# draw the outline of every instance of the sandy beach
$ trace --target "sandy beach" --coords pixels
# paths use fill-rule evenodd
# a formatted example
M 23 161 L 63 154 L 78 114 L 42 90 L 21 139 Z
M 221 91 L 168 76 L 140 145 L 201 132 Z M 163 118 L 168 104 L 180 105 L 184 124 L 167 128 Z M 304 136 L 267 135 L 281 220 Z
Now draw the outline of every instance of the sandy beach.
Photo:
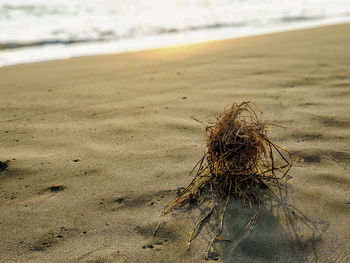
M 188 174 L 202 155 L 204 143 L 204 127 L 192 118 L 208 121 L 213 120 L 226 106 L 235 102 L 252 101 L 263 111 L 265 120 L 287 128 L 272 127 L 271 138 L 304 158 L 304 162 L 293 167 L 288 184 L 288 194 L 282 202 L 267 199 L 255 229 L 249 236 L 242 238 L 243 224 L 249 217 L 249 211 L 237 205 L 226 218 L 226 230 L 237 242 L 215 242 L 215 259 L 219 262 L 349 262 L 350 232 L 349 222 L 350 210 L 350 24 L 338 25 L 156 50 L 46 62 L 0 68 L 0 161 L 9 163 L 0 167 L 0 262 L 205 262 L 204 255 L 209 237 L 204 229 L 195 239 L 190 251 L 186 250 L 187 240 L 195 222 L 190 213 L 160 216 L 163 206 L 175 197 L 177 189 L 188 184 L 191 179 Z M 154 237 L 154 231 L 160 221 L 161 225 Z

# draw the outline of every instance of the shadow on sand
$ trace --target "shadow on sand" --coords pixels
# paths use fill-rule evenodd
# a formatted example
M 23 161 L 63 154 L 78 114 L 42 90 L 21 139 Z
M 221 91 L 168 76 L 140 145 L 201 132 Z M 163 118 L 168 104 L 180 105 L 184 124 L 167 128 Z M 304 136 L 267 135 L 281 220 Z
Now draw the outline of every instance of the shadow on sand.
M 328 222 L 314 220 L 308 217 L 288 200 L 288 192 L 286 186 L 279 186 L 272 192 L 267 189 L 260 192 L 261 206 L 258 220 L 253 230 L 250 232 L 246 225 L 254 214 L 257 208 L 252 204 L 252 208 L 244 207 L 240 200 L 231 200 L 227 208 L 224 219 L 223 230 L 219 237 L 221 240 L 215 240 L 209 254 L 209 260 L 228 262 L 318 262 L 317 248 L 324 234 L 328 228 Z M 224 202 L 224 201 L 215 201 L 216 207 L 210 217 L 204 221 L 194 237 L 191 248 L 196 250 L 201 249 L 206 250 L 205 244 L 209 244 L 211 238 L 218 230 L 220 223 L 220 217 Z M 207 197 L 202 203 L 183 208 L 180 214 L 190 213 L 189 219 L 193 221 L 193 225 L 209 211 L 213 203 L 212 198 Z

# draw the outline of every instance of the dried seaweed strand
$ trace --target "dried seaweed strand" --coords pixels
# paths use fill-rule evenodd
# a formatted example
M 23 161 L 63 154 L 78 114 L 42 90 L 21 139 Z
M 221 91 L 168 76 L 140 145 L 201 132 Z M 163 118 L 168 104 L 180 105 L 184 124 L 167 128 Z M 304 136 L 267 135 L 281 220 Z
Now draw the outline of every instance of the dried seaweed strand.
M 299 159 L 286 149 L 272 142 L 267 135 L 268 129 L 267 125 L 261 119 L 262 114 L 255 105 L 249 102 L 243 102 L 239 104 L 233 104 L 220 115 L 217 118 L 216 122 L 208 124 L 191 117 L 205 126 L 207 150 L 191 171 L 190 175 L 197 169 L 195 176 L 188 186 L 181 191 L 176 199 L 166 205 L 162 213 L 167 214 L 180 206 L 194 201 L 198 201 L 202 198 L 201 193 L 210 187 L 213 201 L 213 205 L 209 212 L 197 222 L 190 236 L 188 243 L 188 250 L 196 232 L 205 220 L 211 216 L 215 206 L 213 195 L 213 191 L 219 194 L 220 199 L 225 197 L 226 201 L 220 215 L 220 226 L 218 231 L 211 239 L 208 245 L 207 252 L 207 258 L 215 240 L 230 241 L 219 236 L 223 229 L 224 219 L 227 207 L 230 200 L 230 195 L 236 197 L 246 203 L 251 207 L 253 203 L 257 205 L 257 210 L 246 225 L 249 233 L 253 230 L 259 217 L 260 205 L 260 200 L 258 196 L 259 189 L 263 188 L 268 189 L 273 192 L 269 186 L 275 182 L 280 189 L 279 181 L 285 177 L 295 162 Z M 279 178 L 276 173 L 283 174 Z

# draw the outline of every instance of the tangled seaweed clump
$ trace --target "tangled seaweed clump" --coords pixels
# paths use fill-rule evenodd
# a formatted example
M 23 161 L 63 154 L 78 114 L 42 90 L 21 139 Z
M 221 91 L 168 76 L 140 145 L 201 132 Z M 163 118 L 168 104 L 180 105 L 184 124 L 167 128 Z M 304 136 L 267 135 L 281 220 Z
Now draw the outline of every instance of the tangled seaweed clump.
M 216 122 L 209 124 L 205 124 L 206 142 L 206 151 L 203 156 L 190 173 L 197 172 L 190 184 L 179 193 L 177 198 L 171 202 L 167 204 L 162 213 L 167 214 L 181 205 L 195 201 L 200 201 L 202 191 L 218 192 L 221 199 L 226 199 L 221 217 L 221 227 L 217 234 L 213 237 L 209 245 L 208 254 L 214 239 L 218 239 L 223 227 L 223 221 L 227 205 L 231 196 L 237 197 L 243 201 L 250 204 L 255 203 L 258 209 L 246 226 L 252 229 L 258 218 L 260 206 L 259 190 L 263 188 L 270 188 L 270 184 L 275 184 L 286 176 L 293 164 L 298 158 L 287 150 L 272 142 L 268 137 L 268 126 L 261 118 L 262 114 L 257 107 L 249 102 L 243 102 L 239 104 L 234 104 L 217 117 Z M 211 215 L 214 206 L 208 214 L 197 223 L 193 231 L 189 240 L 188 247 L 189 248 L 195 232 L 203 221 Z

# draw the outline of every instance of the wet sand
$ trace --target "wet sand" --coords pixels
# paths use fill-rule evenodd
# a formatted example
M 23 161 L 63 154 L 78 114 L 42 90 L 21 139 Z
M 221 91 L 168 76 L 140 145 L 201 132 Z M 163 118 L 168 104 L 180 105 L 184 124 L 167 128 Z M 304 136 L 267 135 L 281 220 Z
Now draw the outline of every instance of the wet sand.
M 287 195 L 283 201 L 266 198 L 259 221 L 251 235 L 244 237 L 244 223 L 252 212 L 233 204 L 226 218 L 225 232 L 236 242 L 215 242 L 213 258 L 221 262 L 349 262 L 350 230 L 349 226 L 350 206 L 350 48 L 350 24 L 344 24 L 282 33 L 140 52 L 82 58 L 0 68 L 0 130 L 1 138 L 0 161 L 9 160 L 8 166 L 0 165 L 0 262 L 204 262 L 204 254 L 209 237 L 205 227 L 196 238 L 190 251 L 186 251 L 187 239 L 195 223 L 191 211 L 161 218 L 160 213 L 166 203 L 175 197 L 177 188 L 188 184 L 191 178 L 187 175 L 203 153 L 204 137 L 202 125 L 192 119 L 211 120 L 228 105 L 234 102 L 252 101 L 260 107 L 267 122 L 284 126 L 288 129 L 272 127 L 271 137 L 278 143 L 303 157 L 305 161 L 291 169 Z M 159 222 L 163 223 L 153 238 L 153 232 Z

